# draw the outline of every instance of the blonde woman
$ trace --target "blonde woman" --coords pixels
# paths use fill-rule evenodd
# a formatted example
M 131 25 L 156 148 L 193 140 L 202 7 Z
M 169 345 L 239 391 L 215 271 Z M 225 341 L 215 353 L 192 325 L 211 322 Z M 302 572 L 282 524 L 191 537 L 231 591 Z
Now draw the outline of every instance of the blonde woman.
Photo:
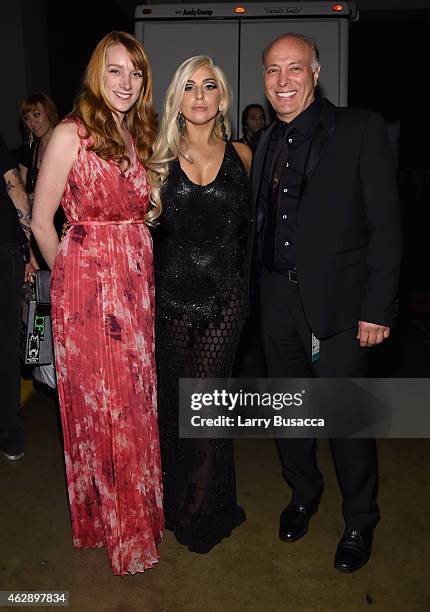
M 151 152 L 155 134 L 150 67 L 143 48 L 135 38 L 124 32 L 111 32 L 99 42 L 88 64 L 74 113 L 55 129 L 47 148 L 37 182 L 32 227 L 42 253 L 52 272 L 51 299 L 57 375 L 74 546 L 81 548 L 106 546 L 113 573 L 120 575 L 145 571 L 158 561 L 157 545 L 161 538 L 163 523 L 160 459 L 156 407 L 156 387 L 154 353 L 153 282 L 152 242 L 147 226 L 160 212 L 150 208 L 148 184 L 144 165 Z M 59 246 L 53 222 L 54 213 L 61 202 L 71 228 Z
M 155 241 L 156 297 L 156 350 L 159 381 L 159 419 L 164 481 L 164 505 L 167 528 L 173 531 L 178 541 L 194 552 L 206 553 L 245 519 L 244 511 L 237 505 L 232 440 L 191 439 L 178 438 L 178 381 L 180 377 L 225 377 L 230 375 L 237 345 L 247 311 L 247 263 L 246 251 L 249 217 L 249 170 L 252 154 L 245 144 L 228 142 L 230 131 L 229 117 L 230 89 L 223 73 L 208 56 L 198 56 L 187 60 L 178 68 L 168 89 L 160 131 L 150 165 L 158 182 L 153 194 L 156 200 L 161 198 L 164 214 Z

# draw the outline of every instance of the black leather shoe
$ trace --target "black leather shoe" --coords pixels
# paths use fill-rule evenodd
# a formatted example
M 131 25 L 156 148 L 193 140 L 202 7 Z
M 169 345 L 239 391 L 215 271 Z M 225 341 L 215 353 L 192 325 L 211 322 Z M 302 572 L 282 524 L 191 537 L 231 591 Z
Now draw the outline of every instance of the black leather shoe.
M 307 533 L 311 517 L 316 513 L 319 503 L 319 499 L 317 502 L 307 505 L 294 504 L 292 503 L 282 512 L 280 519 L 279 536 L 281 540 L 289 543 L 293 543 L 303 537 Z
M 364 530 L 354 529 L 346 529 L 338 545 L 334 560 L 334 565 L 337 570 L 344 572 L 350 573 L 357 570 L 367 563 L 370 557 L 372 549 L 373 529 Z
M 16 461 L 22 459 L 24 456 L 24 451 L 18 451 L 13 453 L 9 453 L 5 451 L 1 450 L 0 451 L 0 452 L 7 460 L 12 461 Z

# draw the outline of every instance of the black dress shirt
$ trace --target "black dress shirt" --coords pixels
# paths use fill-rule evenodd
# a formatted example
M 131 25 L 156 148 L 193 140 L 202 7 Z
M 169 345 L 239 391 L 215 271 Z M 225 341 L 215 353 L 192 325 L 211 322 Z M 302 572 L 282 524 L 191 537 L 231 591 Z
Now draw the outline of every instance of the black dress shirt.
M 281 272 L 290 269 L 295 269 L 296 260 L 295 255 L 295 250 L 297 227 L 297 209 L 301 193 L 304 172 L 312 141 L 320 117 L 321 103 L 317 99 L 290 123 L 283 122 L 278 119 L 270 139 L 263 172 L 262 194 L 267 213 L 263 252 L 267 254 L 263 258 L 263 264 L 270 269 L 274 267 Z M 273 248 L 273 253 L 271 257 L 267 255 Z

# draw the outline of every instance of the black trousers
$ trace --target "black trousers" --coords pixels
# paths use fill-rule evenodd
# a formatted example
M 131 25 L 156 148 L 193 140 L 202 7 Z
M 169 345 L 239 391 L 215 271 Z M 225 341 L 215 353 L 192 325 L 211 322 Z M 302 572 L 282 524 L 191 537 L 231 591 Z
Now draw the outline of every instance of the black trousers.
M 19 352 L 21 317 L 21 303 L 22 287 L 24 280 L 25 263 L 24 259 L 25 245 L 16 242 L 16 244 L 0 245 L 0 320 L 2 329 L 0 347 L 0 370 L 1 390 L 0 413 L 0 449 L 14 455 L 23 449 L 24 441 L 18 415 L 20 408 L 20 373 L 21 375 Z
M 269 377 L 323 377 L 330 378 L 365 377 L 367 372 L 368 350 L 359 346 L 356 327 L 320 341 L 320 356 L 316 363 L 311 363 L 311 341 L 312 333 L 305 316 L 300 296 L 299 285 L 290 281 L 287 277 L 278 273 L 263 270 L 261 278 L 261 307 L 263 344 Z M 376 444 L 374 439 L 356 438 L 343 439 L 338 438 L 329 440 L 343 499 L 342 511 L 347 527 L 364 529 L 375 526 L 379 519 L 379 510 L 376 502 L 378 475 Z M 318 499 L 323 491 L 323 476 L 318 468 L 316 458 L 316 439 L 283 438 L 277 440 L 284 475 L 292 490 L 294 503 L 307 504 Z

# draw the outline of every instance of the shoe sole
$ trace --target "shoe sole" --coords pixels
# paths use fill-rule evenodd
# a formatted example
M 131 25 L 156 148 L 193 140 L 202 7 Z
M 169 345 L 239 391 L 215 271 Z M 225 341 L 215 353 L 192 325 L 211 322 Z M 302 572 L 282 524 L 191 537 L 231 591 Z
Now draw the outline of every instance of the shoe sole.
M 346 568 L 338 566 L 334 563 L 334 568 L 338 571 L 339 571 L 343 573 L 353 573 L 361 568 L 368 563 L 370 559 L 370 554 L 369 557 L 364 561 L 360 564 L 356 566 L 353 568 Z
M 286 536 L 283 536 L 280 532 L 279 535 L 279 539 L 284 542 L 289 543 L 294 543 L 299 540 L 303 538 L 308 532 L 308 527 L 305 531 L 298 535 L 293 538 L 290 538 Z
M 16 455 L 9 455 L 6 453 L 2 451 L 1 450 L 1 454 L 9 461 L 16 461 L 21 460 L 24 456 L 24 452 L 20 453 Z
M 353 568 L 349 569 L 341 567 L 334 565 L 334 568 L 338 571 L 342 572 L 343 573 L 353 573 L 361 568 L 368 563 L 368 560 L 363 563 Z

